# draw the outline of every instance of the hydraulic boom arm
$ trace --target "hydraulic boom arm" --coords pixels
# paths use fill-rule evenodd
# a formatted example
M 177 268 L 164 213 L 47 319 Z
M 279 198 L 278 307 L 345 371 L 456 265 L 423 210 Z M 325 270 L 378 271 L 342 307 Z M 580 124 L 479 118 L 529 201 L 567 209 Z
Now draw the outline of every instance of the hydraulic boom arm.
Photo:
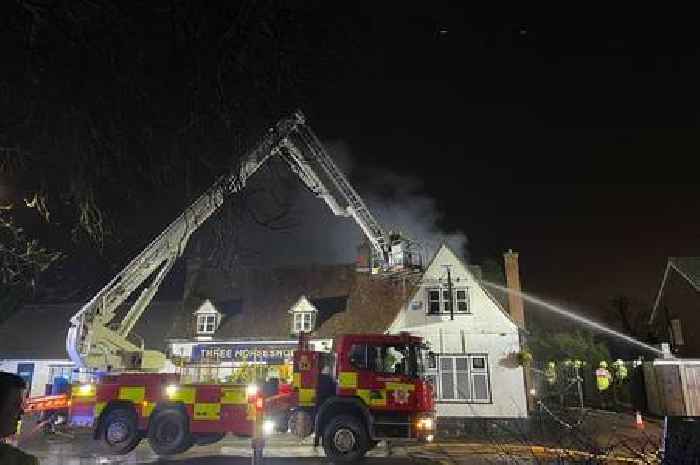
M 364 202 L 326 152 L 314 133 L 306 126 L 303 114 L 297 111 L 293 117 L 279 121 L 257 145 L 243 157 L 238 166 L 220 178 L 176 219 L 98 293 L 71 318 L 66 343 L 68 353 L 72 361 L 81 368 L 158 370 L 165 364 L 165 356 L 161 352 L 146 350 L 130 342 L 127 337 L 148 306 L 176 260 L 183 252 L 192 233 L 222 205 L 226 196 L 238 192 L 244 188 L 248 179 L 272 156 L 280 155 L 313 193 L 324 200 L 336 215 L 354 218 L 374 248 L 378 260 L 384 267 L 388 266 L 390 246 L 387 235 L 368 209 Z M 118 308 L 139 288 L 143 289 L 120 322 L 114 323 Z M 342 197 L 340 203 L 323 182 L 317 171 L 317 166 L 332 181 L 336 192 Z

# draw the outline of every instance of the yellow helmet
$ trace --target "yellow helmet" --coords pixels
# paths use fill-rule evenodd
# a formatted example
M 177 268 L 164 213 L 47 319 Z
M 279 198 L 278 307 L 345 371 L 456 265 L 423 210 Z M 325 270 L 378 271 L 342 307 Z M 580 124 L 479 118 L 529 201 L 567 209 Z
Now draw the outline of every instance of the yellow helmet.
M 603 360 L 603 361 L 600 362 L 599 366 L 602 368 L 607 368 L 607 362 Z

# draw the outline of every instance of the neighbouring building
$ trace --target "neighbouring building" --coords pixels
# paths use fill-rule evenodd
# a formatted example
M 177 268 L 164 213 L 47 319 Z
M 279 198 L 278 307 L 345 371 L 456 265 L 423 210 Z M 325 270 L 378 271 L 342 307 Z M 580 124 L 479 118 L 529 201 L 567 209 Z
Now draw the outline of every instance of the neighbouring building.
M 356 264 L 340 265 L 319 265 L 271 269 L 242 269 L 229 272 L 207 268 L 197 259 L 188 260 L 182 300 L 172 302 L 155 301 L 134 328 L 135 337 L 143 339 L 147 347 L 166 351 L 170 362 L 167 369 L 179 372 L 186 381 L 242 381 L 261 375 L 283 379 L 290 378 L 292 354 L 300 331 L 308 332 L 317 350 L 329 350 L 334 336 L 345 333 L 392 332 L 407 331 L 425 338 L 438 357 L 434 365 L 426 367 L 436 389 L 437 413 L 441 418 L 464 418 L 509 419 L 527 417 L 525 372 L 517 363 L 524 323 L 521 300 L 509 301 L 510 314 L 481 284 L 478 268 L 466 265 L 448 246 L 442 246 L 424 270 L 412 270 L 383 278 Z M 58 375 L 70 376 L 71 364 L 65 354 L 64 342 L 69 319 L 82 304 L 26 306 L 0 327 L 0 370 L 26 373 L 30 377 L 33 395 L 43 393 L 45 384 Z M 507 280 L 511 287 L 519 288 L 516 253 L 505 254 Z M 26 327 L 32 327 L 33 338 L 26 337 Z
M 700 338 L 693 337 L 700 332 L 700 320 L 697 315 L 700 307 L 700 257 L 670 257 L 667 262 L 650 317 L 648 321 L 650 327 L 657 330 L 657 335 L 662 342 L 669 342 L 674 355 L 686 358 L 700 358 Z
M 0 325 L 0 371 L 16 373 L 23 377 L 29 386 L 30 396 L 45 395 L 47 384 L 51 384 L 56 377 L 62 377 L 71 381 L 74 375 L 73 371 L 75 367 L 68 357 L 66 349 L 66 337 L 70 319 L 84 304 L 74 303 L 26 305 Z M 169 302 L 153 302 L 150 307 L 146 316 L 137 323 L 133 331 L 135 337 L 144 339 L 147 347 L 162 350 L 166 350 L 166 342 L 164 336 L 167 332 L 173 315 L 181 311 L 182 303 L 178 301 Z

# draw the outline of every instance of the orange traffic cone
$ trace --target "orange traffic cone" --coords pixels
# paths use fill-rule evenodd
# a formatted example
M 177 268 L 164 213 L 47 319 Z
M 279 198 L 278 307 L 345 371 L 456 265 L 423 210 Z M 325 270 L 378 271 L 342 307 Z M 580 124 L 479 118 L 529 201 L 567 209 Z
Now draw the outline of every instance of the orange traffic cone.
M 635 425 L 637 429 L 644 429 L 645 425 L 641 414 L 638 410 L 636 413 Z

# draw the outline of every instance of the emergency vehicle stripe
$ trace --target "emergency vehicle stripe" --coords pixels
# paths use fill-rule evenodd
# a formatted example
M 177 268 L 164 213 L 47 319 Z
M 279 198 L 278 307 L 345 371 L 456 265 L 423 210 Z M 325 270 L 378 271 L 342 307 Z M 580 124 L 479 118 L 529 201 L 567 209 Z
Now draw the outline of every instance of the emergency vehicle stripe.
M 144 401 L 142 405 L 142 416 L 147 417 L 152 413 L 154 409 L 156 404 L 153 402 Z
M 194 403 L 194 411 L 193 420 L 219 420 L 220 416 L 221 404 L 217 403 Z
M 357 388 L 357 372 L 341 372 L 339 375 L 339 384 L 340 388 L 345 388 L 352 389 Z
M 293 375 L 293 388 L 299 388 L 301 385 L 301 373 L 297 372 L 294 372 Z
M 416 387 L 412 384 L 404 383 L 387 383 L 386 385 L 386 389 L 391 391 L 400 390 L 414 391 Z
M 220 402 L 225 405 L 229 405 L 231 404 L 238 405 L 247 404 L 247 396 L 246 391 L 244 387 L 236 387 L 234 388 L 222 388 Z
M 170 400 L 177 402 L 181 402 L 185 404 L 194 404 L 196 396 L 196 387 L 184 387 L 180 386 L 170 397 Z
M 316 389 L 308 389 L 300 388 L 298 392 L 298 401 L 301 406 L 310 406 L 315 405 L 316 397 Z
M 357 389 L 356 394 L 369 406 L 386 406 L 387 399 L 387 395 L 386 390 Z
M 145 387 L 120 387 L 119 390 L 118 399 L 123 400 L 128 400 L 135 403 L 140 403 L 144 401 L 145 395 Z
M 97 402 L 94 407 L 94 415 L 95 417 L 99 416 L 106 406 L 107 403 L 105 402 Z

